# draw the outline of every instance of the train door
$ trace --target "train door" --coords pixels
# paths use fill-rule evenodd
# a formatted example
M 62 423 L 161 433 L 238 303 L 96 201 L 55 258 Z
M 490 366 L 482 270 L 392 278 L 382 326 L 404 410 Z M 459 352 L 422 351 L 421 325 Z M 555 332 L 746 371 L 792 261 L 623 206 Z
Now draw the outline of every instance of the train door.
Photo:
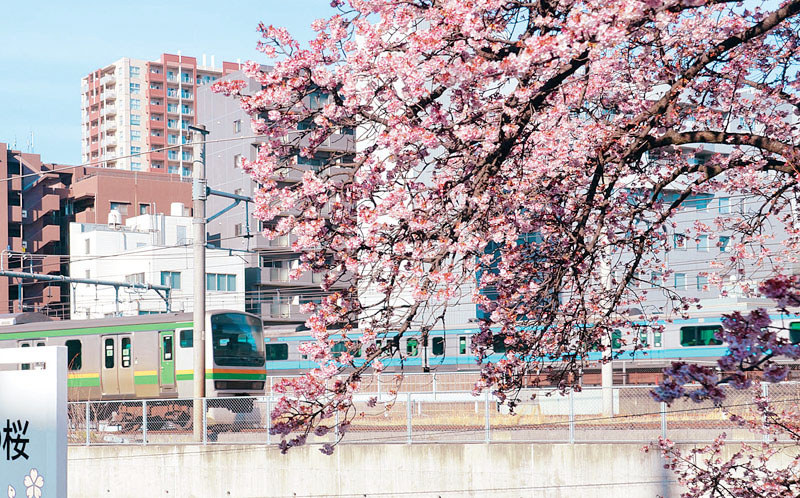
M 26 340 L 18 341 L 18 347 L 22 348 L 31 347 L 41 347 L 47 345 L 43 339 L 39 339 L 37 340 Z M 19 365 L 21 370 L 40 369 L 44 369 L 44 363 L 36 363 L 32 364 L 27 363 Z
M 100 344 L 101 348 L 101 393 L 104 395 L 119 395 L 119 383 L 117 367 L 118 360 L 117 355 L 117 336 L 101 336 Z
M 131 334 L 117 336 L 119 356 L 117 375 L 118 375 L 119 393 L 122 395 L 129 395 L 133 397 L 135 390 L 133 362 L 133 344 Z
M 160 392 L 163 394 L 176 393 L 175 357 L 175 345 L 174 340 L 175 332 L 172 330 L 159 332 L 159 352 L 160 362 L 159 374 Z
M 132 335 L 125 335 L 115 335 L 101 336 L 101 391 L 104 396 L 134 395 L 134 376 L 132 364 Z

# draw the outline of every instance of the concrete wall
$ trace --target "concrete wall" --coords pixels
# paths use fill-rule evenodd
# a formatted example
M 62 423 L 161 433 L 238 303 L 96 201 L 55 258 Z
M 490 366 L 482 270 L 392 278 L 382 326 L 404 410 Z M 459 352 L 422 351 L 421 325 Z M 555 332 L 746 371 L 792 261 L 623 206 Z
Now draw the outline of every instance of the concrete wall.
M 321 454 L 316 446 L 301 447 L 282 456 L 276 447 L 223 445 L 197 446 L 143 446 L 69 447 L 69 492 L 74 497 L 106 497 L 175 496 L 179 497 L 328 496 L 445 496 L 540 497 L 677 496 L 678 492 L 673 476 L 665 473 L 657 452 L 643 453 L 639 444 L 489 444 L 373 445 L 346 444 L 338 447 L 332 457 Z

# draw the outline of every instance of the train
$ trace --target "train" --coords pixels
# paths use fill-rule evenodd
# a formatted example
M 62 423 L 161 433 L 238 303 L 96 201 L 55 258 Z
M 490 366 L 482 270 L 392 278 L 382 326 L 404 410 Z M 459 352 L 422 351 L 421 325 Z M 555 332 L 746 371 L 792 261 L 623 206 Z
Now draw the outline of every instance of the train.
M 167 313 L 161 314 L 68 321 L 39 321 L 27 316 L 29 322 L 0 327 L 0 348 L 54 346 L 66 346 L 68 369 L 67 380 L 69 401 L 103 401 L 149 399 L 176 400 L 169 403 L 150 404 L 149 418 L 188 427 L 191 421 L 191 402 L 177 400 L 193 397 L 193 317 L 191 313 Z M 208 413 L 209 423 L 224 424 L 226 420 L 260 419 L 253 406 L 252 396 L 263 395 L 266 378 L 262 321 L 258 316 L 234 310 L 207 311 L 205 318 L 206 341 L 205 394 L 210 398 Z M 121 422 L 141 420 L 141 405 L 130 403 L 108 403 L 109 408 Z M 38 368 L 35 364 L 20 364 L 19 369 Z
M 659 331 L 645 326 L 615 331 L 612 338 L 614 384 L 657 384 L 663 377 L 663 370 L 677 360 L 716 366 L 718 358 L 727 352 L 727 346 L 714 336 L 722 327 L 722 315 L 734 311 L 747 312 L 759 306 L 767 306 L 769 302 L 760 300 L 755 302 L 735 303 L 724 303 L 724 312 L 713 307 L 692 313 L 690 318 L 673 317 L 657 320 L 663 329 Z M 427 344 L 422 344 L 419 336 L 412 332 L 399 339 L 390 336 L 377 339 L 377 346 L 385 345 L 386 341 L 394 341 L 392 348 L 399 354 L 390 359 L 382 359 L 386 372 L 474 372 L 476 381 L 479 368 L 471 351 L 471 337 L 479 331 L 475 323 L 429 331 Z M 314 340 L 304 327 L 271 326 L 264 329 L 266 368 L 269 376 L 294 376 L 318 365 L 300 353 L 298 346 L 303 342 Z M 600 367 L 601 353 L 596 351 L 586 354 L 587 366 L 577 381 L 583 385 L 599 385 L 601 381 Z M 771 314 L 772 320 L 787 329 L 788 338 L 794 343 L 800 343 L 800 318 L 796 310 L 787 314 Z M 334 355 L 346 351 L 356 351 L 354 355 L 356 366 L 362 362 L 361 351 L 353 346 L 359 335 L 356 330 L 339 338 L 333 346 Z M 505 349 L 502 335 L 495 335 L 493 343 L 493 353 L 488 356 L 488 361 L 499 361 L 503 356 Z M 792 368 L 791 378 L 800 378 L 800 364 L 787 360 L 777 359 L 789 363 Z M 547 384 L 544 376 L 532 376 L 527 381 L 529 386 Z

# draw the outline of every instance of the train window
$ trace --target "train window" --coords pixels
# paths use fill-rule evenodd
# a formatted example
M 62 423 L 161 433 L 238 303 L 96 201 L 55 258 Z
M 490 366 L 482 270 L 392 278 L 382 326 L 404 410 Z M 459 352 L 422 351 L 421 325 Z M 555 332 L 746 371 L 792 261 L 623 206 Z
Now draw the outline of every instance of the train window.
M 796 344 L 800 343 L 800 322 L 791 322 L 789 328 L 789 334 L 790 340 L 792 344 Z
M 612 349 L 620 349 L 622 346 L 621 337 L 622 339 L 622 334 L 620 330 L 618 329 L 614 329 L 612 333 L 611 341 L 611 345 Z
M 406 347 L 406 352 L 408 356 L 417 356 L 419 353 L 419 342 L 416 338 L 412 338 L 407 340 Z
M 466 354 L 467 352 L 467 337 L 465 336 L 460 336 L 459 339 L 459 354 Z
M 662 347 L 662 332 L 658 331 L 654 331 L 653 336 L 653 346 L 656 347 Z
M 648 334 L 647 329 L 640 329 L 639 332 L 638 336 L 639 344 L 643 346 L 647 346 L 648 344 Z
M 20 369 L 23 370 L 29 370 L 31 369 L 31 365 L 29 363 L 25 363 L 20 365 Z M 28 343 L 24 343 L 19 346 L 22 348 L 26 348 L 32 346 Z
M 716 326 L 693 326 L 681 327 L 680 332 L 681 346 L 693 346 L 718 345 L 723 343 L 713 336 L 716 332 L 721 330 L 721 326 Z
M 432 354 L 435 356 L 440 356 L 444 354 L 445 341 L 444 337 L 434 337 L 432 341 Z
M 344 341 L 340 341 L 336 343 L 335 343 L 332 348 L 331 350 L 333 354 L 332 355 L 333 357 L 338 359 L 341 355 L 342 353 L 347 351 L 347 347 L 345 342 Z
M 494 335 L 492 345 L 493 352 L 497 354 L 505 353 L 506 351 L 505 339 L 505 335 Z
M 188 329 L 186 330 L 181 330 L 179 334 L 179 346 L 182 348 L 191 348 L 193 345 L 193 329 Z
M 162 346 L 163 360 L 168 361 L 172 360 L 173 350 L 173 335 L 163 335 L 162 338 Z
M 128 336 L 121 339 L 121 368 L 129 368 L 131 364 L 131 347 L 132 349 L 131 340 Z
M 106 338 L 104 342 L 104 359 L 105 368 L 110 369 L 114 367 L 114 338 Z
M 266 360 L 269 361 L 288 360 L 288 343 L 276 343 L 274 344 L 265 344 Z
M 67 360 L 69 370 L 80 370 L 82 366 L 82 348 L 80 340 L 67 340 L 65 344 L 67 348 Z

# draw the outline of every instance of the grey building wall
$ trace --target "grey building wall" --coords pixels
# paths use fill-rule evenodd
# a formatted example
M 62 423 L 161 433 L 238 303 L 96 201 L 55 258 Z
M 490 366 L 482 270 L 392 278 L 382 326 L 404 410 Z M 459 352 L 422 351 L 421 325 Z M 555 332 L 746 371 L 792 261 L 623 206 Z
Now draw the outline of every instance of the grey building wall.
M 299 306 L 308 300 L 319 300 L 324 294 L 319 286 L 321 276 L 307 273 L 298 280 L 289 281 L 288 276 L 291 268 L 299 263 L 299 254 L 291 250 L 292 236 L 269 240 L 261 234 L 259 220 L 253 216 L 253 205 L 249 205 L 249 213 L 243 203 L 208 223 L 209 242 L 225 247 L 247 252 L 238 253 L 247 261 L 246 282 L 246 310 L 260 314 L 266 321 L 303 323 L 309 315 L 300 313 Z M 238 100 L 213 92 L 209 85 L 197 89 L 197 103 L 199 123 L 205 125 L 209 133 L 206 153 L 207 161 L 206 172 L 209 188 L 253 197 L 258 186 L 240 166 L 239 158 L 255 159 L 259 140 L 252 131 L 250 117 L 241 109 Z M 354 150 L 354 141 L 351 135 L 336 135 L 321 148 L 338 152 Z M 210 216 L 225 208 L 232 201 L 210 195 L 206 209 Z M 242 72 L 234 72 L 224 79 L 246 80 L 247 86 L 243 93 L 255 93 L 260 88 L 257 83 L 246 78 Z M 283 182 L 299 181 L 303 173 L 297 171 L 311 166 L 296 165 L 286 176 L 279 178 Z

